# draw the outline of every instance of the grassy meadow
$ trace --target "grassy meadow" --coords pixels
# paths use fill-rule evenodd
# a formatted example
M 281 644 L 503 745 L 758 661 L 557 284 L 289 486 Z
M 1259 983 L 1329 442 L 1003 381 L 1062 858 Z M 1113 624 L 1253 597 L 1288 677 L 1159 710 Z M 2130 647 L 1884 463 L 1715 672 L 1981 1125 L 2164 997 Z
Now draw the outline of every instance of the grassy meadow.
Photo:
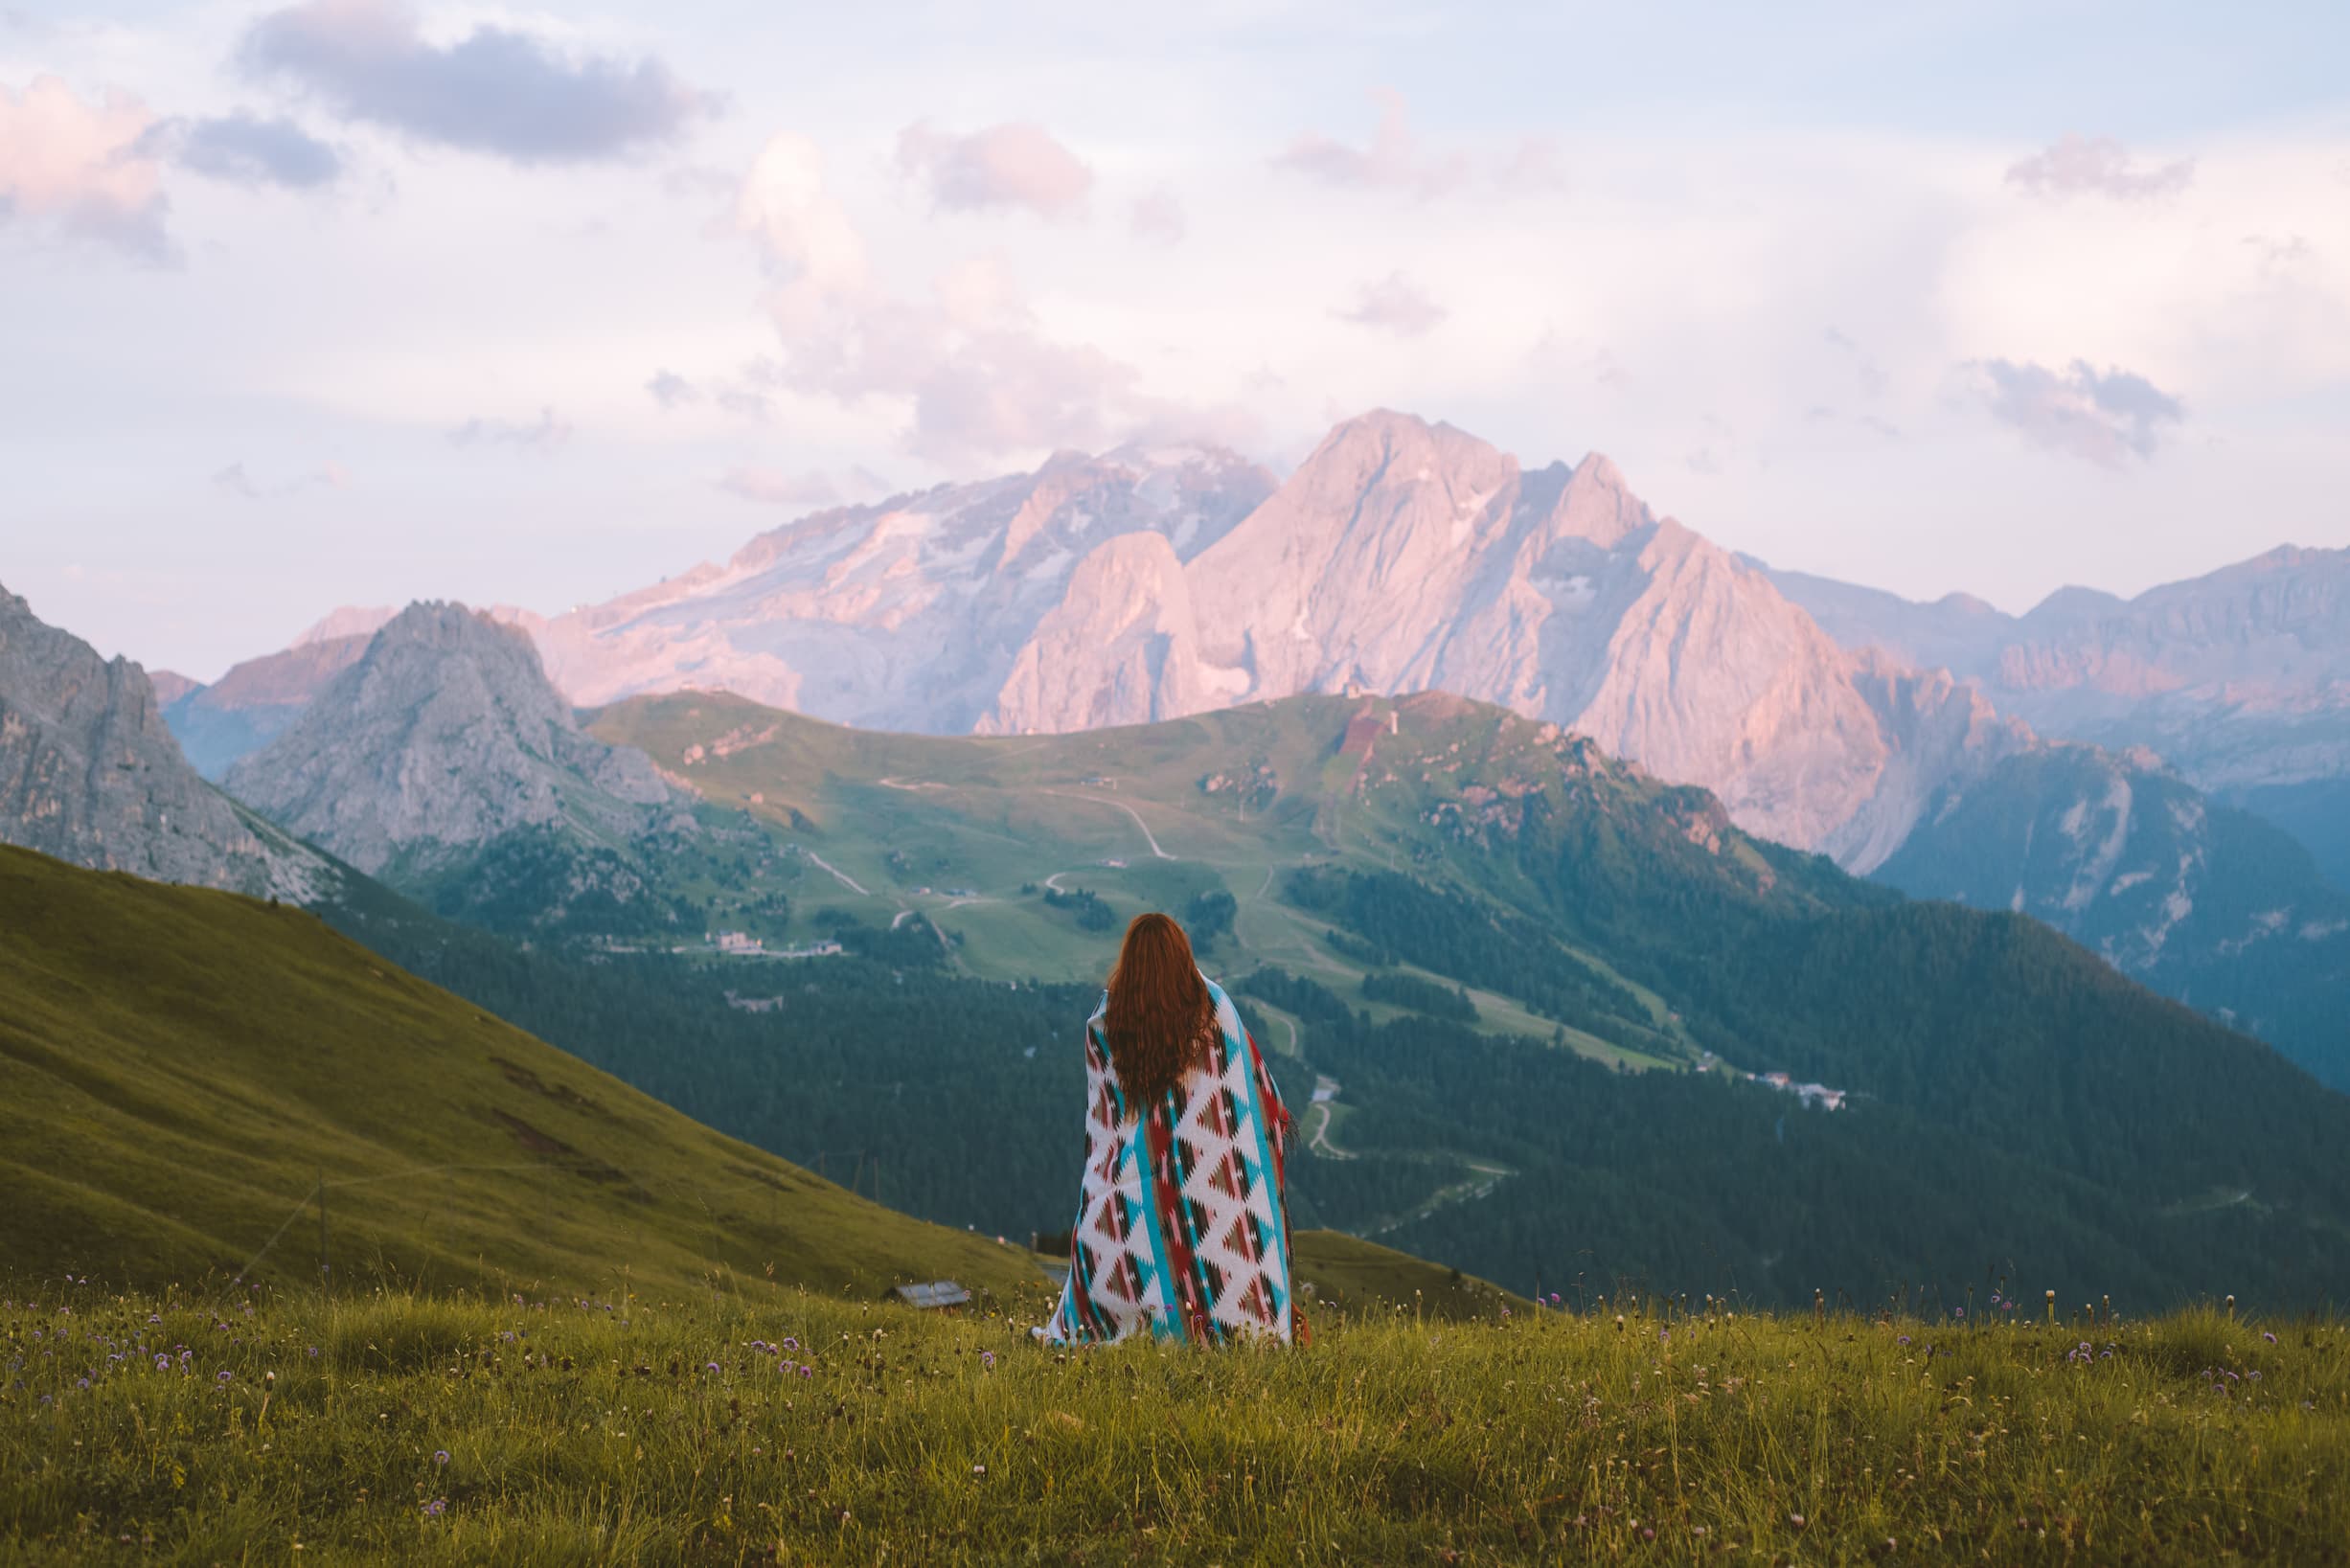
M 2350 1334 L 2336 1321 L 2248 1322 L 2210 1309 L 2139 1323 L 1961 1329 L 1908 1320 L 1514 1310 L 1449 1321 L 1398 1305 L 1349 1315 L 1323 1306 L 1310 1350 L 1206 1352 L 1135 1345 L 1071 1354 L 1028 1340 L 1041 1297 L 953 1319 L 759 1284 L 670 1300 L 126 1295 L 51 1282 L 0 1307 L 0 1560 L 30 1562 L 2340 1562 L 2350 1537 Z

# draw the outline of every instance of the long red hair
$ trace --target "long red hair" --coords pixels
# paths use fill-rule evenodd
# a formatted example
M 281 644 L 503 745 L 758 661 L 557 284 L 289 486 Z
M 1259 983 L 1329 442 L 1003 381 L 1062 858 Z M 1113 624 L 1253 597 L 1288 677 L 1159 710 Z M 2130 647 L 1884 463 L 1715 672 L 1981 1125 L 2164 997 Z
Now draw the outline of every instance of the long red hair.
M 1127 929 L 1118 960 L 1108 979 L 1105 1034 L 1120 1086 L 1129 1105 L 1139 1107 L 1158 1099 L 1179 1084 L 1188 1070 L 1206 1061 L 1216 1027 L 1212 999 L 1182 927 L 1166 914 L 1152 912 L 1135 917 Z

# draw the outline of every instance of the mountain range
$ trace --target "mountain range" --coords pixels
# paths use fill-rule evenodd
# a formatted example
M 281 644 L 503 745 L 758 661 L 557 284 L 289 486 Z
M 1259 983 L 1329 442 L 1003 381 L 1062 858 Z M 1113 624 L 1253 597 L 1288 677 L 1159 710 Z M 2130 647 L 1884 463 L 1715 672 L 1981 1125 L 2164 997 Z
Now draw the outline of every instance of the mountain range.
M 1927 603 L 1800 573 L 1772 572 L 1772 580 L 1844 647 L 1876 648 L 1906 663 L 1949 670 L 2044 733 L 2112 746 L 2151 749 L 2196 787 L 2268 816 L 2302 838 L 2339 886 L 2350 891 L 2350 551 L 2282 547 L 2201 578 L 2151 589 L 2130 600 L 2080 587 L 2062 590 L 2022 616 L 2011 616 L 1962 594 Z
M 2262 1030 L 2312 1061 L 2339 1054 L 2338 933 L 2350 874 L 2330 885 L 2298 852 L 2350 852 L 2324 693 L 2346 657 L 2329 556 L 2287 554 L 2128 605 L 2074 591 L 2015 623 L 1972 601 L 1915 607 L 1867 590 L 1768 570 L 1652 511 L 1604 455 L 1532 469 L 1461 430 L 1381 410 L 1339 424 L 1286 480 L 1208 446 L 1128 447 L 1095 458 L 1061 453 L 1033 472 L 820 512 L 758 536 L 727 561 L 551 620 L 506 607 L 490 613 L 529 630 L 554 681 L 578 704 L 677 689 L 720 689 L 859 727 L 943 734 L 1060 733 L 1162 719 L 1309 692 L 1449 690 L 1563 726 L 1661 777 L 1709 788 L 1743 829 L 1929 895 L 2036 913 L 2149 984 Z M 207 702 L 259 731 L 351 659 L 350 633 L 384 612 L 345 611 L 287 652 L 254 661 L 171 710 L 191 743 L 216 756 Z M 2064 827 L 2110 817 L 2123 815 L 2068 857 Z M 2224 813 L 2230 804 L 2264 811 L 2304 843 Z M 2164 748 L 2187 733 L 2212 739 L 2186 762 Z M 2094 756 L 2043 737 L 2114 744 Z M 2008 830 L 2019 819 L 2056 826 L 2048 834 Z

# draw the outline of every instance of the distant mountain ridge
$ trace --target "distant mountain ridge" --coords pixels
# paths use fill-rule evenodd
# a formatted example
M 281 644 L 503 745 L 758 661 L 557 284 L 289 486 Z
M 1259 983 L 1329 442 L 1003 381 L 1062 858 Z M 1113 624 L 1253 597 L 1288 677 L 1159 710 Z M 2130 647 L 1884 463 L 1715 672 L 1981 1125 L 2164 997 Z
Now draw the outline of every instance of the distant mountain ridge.
M 127 872 L 149 878 L 308 901 L 331 892 L 343 875 L 331 862 L 252 816 L 202 780 L 185 760 L 164 722 L 154 690 L 142 668 L 123 658 L 103 660 L 84 642 L 35 618 L 28 602 L 0 588 L 0 839 L 81 866 Z
M 1044 615 L 1063 602 L 1078 558 L 1101 540 L 1140 531 L 1158 534 L 1184 560 L 1213 543 L 1273 489 L 1262 467 L 1214 447 L 1122 448 L 1099 457 L 1060 453 L 1036 471 L 814 513 L 755 537 L 724 566 L 708 565 L 599 606 L 549 618 L 509 608 L 494 612 L 530 629 L 553 679 L 576 702 L 591 707 L 640 692 L 717 687 L 864 728 L 969 732 L 994 701 L 1022 643 Z

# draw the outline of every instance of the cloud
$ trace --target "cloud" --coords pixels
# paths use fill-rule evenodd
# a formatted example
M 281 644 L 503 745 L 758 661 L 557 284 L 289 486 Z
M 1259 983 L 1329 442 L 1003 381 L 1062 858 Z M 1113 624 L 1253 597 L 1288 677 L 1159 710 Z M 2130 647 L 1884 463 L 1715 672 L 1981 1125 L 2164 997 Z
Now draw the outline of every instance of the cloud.
M 1507 158 L 1499 162 L 1494 177 L 1505 191 L 1526 194 L 1557 193 L 1566 190 L 1569 182 L 1562 151 L 1554 139 L 1541 136 L 1524 137 Z
M 764 505 L 825 507 L 836 504 L 840 498 L 838 489 L 829 477 L 815 469 L 793 475 L 755 466 L 731 467 L 716 484 L 719 489 L 742 499 Z
M 2190 158 L 2149 170 L 2135 166 L 2120 142 L 2109 137 L 2086 138 L 2069 132 L 2049 148 L 2008 168 L 2004 179 L 2032 194 L 2061 200 L 2079 195 L 2101 195 L 2119 200 L 2143 200 L 2173 194 L 2184 190 L 2193 178 L 2195 164 Z
M 872 284 L 863 241 L 842 206 L 828 191 L 822 154 L 812 141 L 791 132 L 774 136 L 763 148 L 737 193 L 734 223 L 737 231 L 757 239 L 770 267 L 781 276 L 779 292 L 769 305 L 780 320 L 807 317 L 837 300 L 868 291 Z
M 1397 272 L 1380 281 L 1362 285 L 1357 304 L 1352 308 L 1332 311 L 1342 320 L 1409 338 L 1424 335 L 1444 320 L 1449 312 L 1433 302 L 1420 286 Z
M 663 368 L 645 383 L 646 390 L 664 410 L 671 410 L 700 401 L 700 392 L 689 379 Z
M 2131 454 L 2151 459 L 2169 426 L 2179 424 L 2185 415 L 2183 401 L 2135 374 L 2112 368 L 2101 375 L 2081 359 L 2061 373 L 2037 364 L 1997 359 L 1978 363 L 1982 397 L 1994 417 L 2018 430 L 2035 444 L 2109 467 L 2120 467 Z
M 0 227 L 22 222 L 38 234 L 108 244 L 148 261 L 170 261 L 175 254 L 164 227 L 169 203 L 162 192 L 157 163 L 141 147 L 154 121 L 138 100 L 110 88 L 97 104 L 86 104 L 60 78 L 41 75 L 21 92 L 0 85 Z
M 519 450 L 554 451 L 568 443 L 574 432 L 572 424 L 557 418 L 550 407 L 543 407 L 536 423 L 521 424 L 474 417 L 448 432 L 448 439 L 454 445 L 467 446 L 478 443 L 510 445 Z
M 230 464 L 211 476 L 213 487 L 244 499 L 256 501 L 281 498 L 313 489 L 346 489 L 351 481 L 349 472 L 340 463 L 330 461 L 308 474 L 266 486 L 252 478 L 240 460 Z
M 298 82 L 348 118 L 379 124 L 422 141 L 533 164 L 579 163 L 612 158 L 673 140 L 696 120 L 717 111 L 716 100 L 688 86 L 658 59 L 579 55 L 525 33 L 484 22 L 455 43 L 427 42 L 415 11 L 399 0 L 307 0 L 261 17 L 244 34 L 241 57 L 251 71 Z
M 1863 391 L 1871 398 L 1881 398 L 1889 387 L 1889 377 L 1883 368 L 1852 338 L 1832 324 L 1823 330 L 1823 340 L 1850 356 Z
M 778 334 L 779 353 L 759 366 L 758 387 L 824 396 L 847 407 L 878 402 L 903 410 L 905 449 L 945 466 L 992 463 L 1060 446 L 1097 447 L 1146 428 L 1198 427 L 1224 418 L 1222 412 L 1193 410 L 1145 396 L 1135 368 L 1088 344 L 1061 342 L 1047 335 L 1000 261 L 982 257 L 941 270 L 927 298 L 905 298 L 882 286 L 869 268 L 862 238 L 827 187 L 820 152 L 808 139 L 789 133 L 773 138 L 755 162 L 737 199 L 736 228 L 759 240 L 778 282 L 767 303 Z
M 1364 188 L 1407 189 L 1424 200 L 1447 193 L 1466 182 L 1468 163 L 1458 152 L 1439 158 L 1424 158 L 1408 126 L 1403 96 L 1385 88 L 1372 94 L 1380 110 L 1371 145 L 1360 148 L 1316 133 L 1307 133 L 1272 159 L 1273 165 L 1335 186 Z
M 899 137 L 897 161 L 900 171 L 927 185 L 936 208 L 950 210 L 980 210 L 998 207 L 1024 207 L 1051 220 L 1083 215 L 1094 181 L 1093 170 L 1043 129 L 1031 123 L 1004 123 L 964 135 L 936 131 L 925 121 L 906 127 Z
M 1129 223 L 1130 233 L 1137 239 L 1167 244 L 1178 243 L 1186 235 L 1187 225 L 1183 207 L 1170 186 L 1161 184 L 1135 201 L 1130 211 Z
M 151 156 L 169 156 L 181 167 L 206 176 L 250 186 L 274 185 L 294 189 L 314 188 L 331 183 L 342 171 L 342 159 L 332 147 L 310 136 L 289 118 L 263 119 L 241 109 L 227 116 L 198 119 L 176 118 L 156 123 L 140 139 L 141 150 Z
M 1685 466 L 1690 472 L 1702 476 L 1720 476 L 1723 471 L 1723 460 L 1710 448 L 1700 448 L 1687 454 L 1684 460 Z
M 2293 233 L 2281 239 L 2260 234 L 2245 236 L 2242 244 L 2256 250 L 2263 268 L 2285 269 L 2315 259 L 2316 252 L 2305 237 Z

